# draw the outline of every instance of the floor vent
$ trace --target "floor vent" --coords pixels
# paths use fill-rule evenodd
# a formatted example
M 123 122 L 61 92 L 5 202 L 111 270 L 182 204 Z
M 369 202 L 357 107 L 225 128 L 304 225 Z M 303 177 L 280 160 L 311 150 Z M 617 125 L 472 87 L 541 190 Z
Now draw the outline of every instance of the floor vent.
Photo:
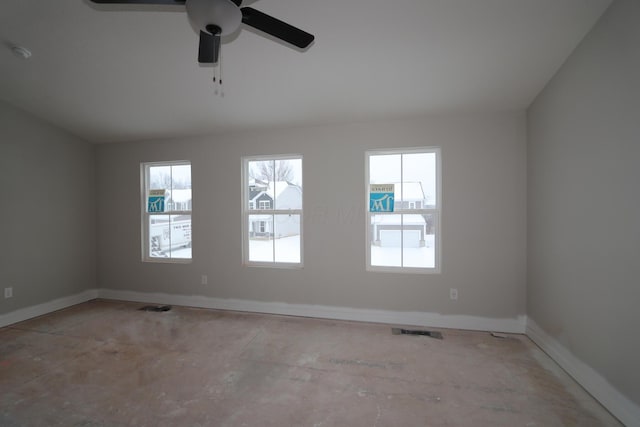
M 397 335 L 405 334 L 406 335 L 416 335 L 427 336 L 438 339 L 443 339 L 442 333 L 436 331 L 420 330 L 412 330 L 397 328 L 392 328 L 392 334 Z
M 139 310 L 144 311 L 161 312 L 165 312 L 171 310 L 171 306 L 168 305 L 158 306 L 157 306 L 150 305 L 139 308 Z

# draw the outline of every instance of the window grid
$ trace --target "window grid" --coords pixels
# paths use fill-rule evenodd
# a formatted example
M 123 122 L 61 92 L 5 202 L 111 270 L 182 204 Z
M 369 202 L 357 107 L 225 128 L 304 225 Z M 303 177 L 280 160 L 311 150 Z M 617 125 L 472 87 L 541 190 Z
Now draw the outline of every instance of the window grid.
M 191 163 L 187 161 L 168 161 L 166 162 L 149 162 L 141 164 L 142 226 L 142 261 L 147 262 L 176 263 L 191 263 L 192 231 Z M 149 199 L 151 190 L 164 190 L 164 209 L 151 212 L 149 210 Z M 168 175 L 163 175 L 162 183 L 153 182 L 156 177 L 152 177 L 152 170 L 164 170 L 168 171 Z M 174 168 L 180 168 L 184 173 L 175 174 Z M 183 181 L 180 185 L 176 184 L 179 180 Z
M 250 266 L 285 268 L 301 268 L 303 259 L 302 251 L 303 233 L 302 220 L 303 216 L 302 201 L 302 155 L 283 155 L 281 156 L 253 156 L 243 158 L 243 202 L 242 206 L 243 220 L 243 264 Z M 289 162 L 298 165 L 293 179 L 278 178 L 276 169 Z M 252 168 L 262 163 L 268 164 L 275 173 L 270 178 L 252 176 Z M 264 200 L 265 195 L 272 200 Z M 284 198 L 289 203 L 283 202 Z
M 391 150 L 374 150 L 366 152 L 366 187 L 367 221 L 366 228 L 367 270 L 385 272 L 432 273 L 440 273 L 441 236 L 440 217 L 441 196 L 440 163 L 440 150 L 437 146 L 424 148 Z M 370 187 L 372 183 L 371 158 L 375 156 L 400 156 L 399 179 L 396 184 L 396 195 L 395 200 L 400 200 L 395 205 L 393 212 L 373 212 L 369 210 Z M 434 202 L 428 204 L 426 198 L 421 201 L 410 201 L 405 199 L 405 187 L 410 184 L 410 180 L 406 179 L 405 168 L 405 156 L 419 154 L 435 154 L 433 177 L 435 184 Z M 409 232 L 421 235 L 420 242 L 432 232 L 433 236 L 433 262 L 415 261 L 414 257 L 406 256 L 409 252 L 406 240 L 406 236 Z M 379 261 L 380 255 L 373 256 L 375 251 L 377 255 L 382 250 L 375 245 L 381 245 L 380 236 L 384 232 L 397 235 L 399 242 L 395 256 L 399 256 L 398 262 L 374 262 L 374 258 Z M 424 222 L 421 226 L 409 223 L 407 219 L 410 215 L 414 218 L 422 217 Z M 386 221 L 394 225 L 387 225 L 383 232 L 381 224 Z
M 270 203 L 269 201 L 261 200 L 259 203 L 259 209 L 262 210 L 270 210 L 271 208 Z

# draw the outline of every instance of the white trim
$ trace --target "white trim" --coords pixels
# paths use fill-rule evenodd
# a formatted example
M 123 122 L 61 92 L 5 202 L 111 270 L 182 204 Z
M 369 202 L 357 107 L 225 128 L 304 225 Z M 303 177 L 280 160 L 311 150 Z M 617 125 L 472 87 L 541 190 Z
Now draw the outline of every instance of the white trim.
M 538 326 L 533 319 L 527 318 L 526 335 L 534 342 L 588 392 L 627 427 L 640 427 L 640 407 L 617 390 L 603 377 L 599 373 L 572 354 L 568 349 Z
M 98 298 L 135 302 L 165 304 L 203 308 L 239 311 L 341 320 L 359 321 L 400 325 L 426 326 L 431 327 L 501 332 L 510 333 L 525 333 L 526 316 L 514 318 L 488 318 L 460 315 L 443 315 L 436 313 L 395 311 L 301 304 L 291 304 L 280 302 L 269 302 L 235 299 L 225 299 L 193 295 L 181 295 L 161 293 L 151 293 L 106 289 L 91 289 L 78 294 L 53 300 L 42 304 L 17 310 L 0 316 L 0 327 L 2 327 Z
M 98 298 L 99 290 L 93 289 L 69 296 L 60 298 L 33 306 L 23 308 L 4 314 L 0 315 L 0 327 L 3 327 L 26 320 L 43 315 L 72 306 Z
M 101 289 L 97 291 L 100 298 L 129 301 L 228 310 L 329 319 L 359 321 L 399 325 L 409 325 L 445 328 L 501 332 L 510 333 L 525 333 L 526 317 L 522 315 L 515 318 L 488 318 L 460 315 L 442 315 L 437 313 L 419 312 L 406 312 L 343 307 L 300 304 L 291 304 L 279 302 L 268 302 L 234 299 L 225 299 L 193 295 L 180 295 L 161 293 L 147 293 L 106 289 Z

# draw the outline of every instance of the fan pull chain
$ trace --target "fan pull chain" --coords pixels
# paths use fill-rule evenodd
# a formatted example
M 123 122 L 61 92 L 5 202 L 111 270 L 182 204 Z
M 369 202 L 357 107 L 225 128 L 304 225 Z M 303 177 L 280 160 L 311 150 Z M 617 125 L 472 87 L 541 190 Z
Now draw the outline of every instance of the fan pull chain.
M 218 80 L 219 82 L 218 73 L 218 63 L 214 63 L 213 66 L 213 83 L 216 83 Z
M 224 97 L 224 90 L 222 84 L 223 84 L 222 79 L 222 49 L 220 46 L 218 54 L 218 61 L 215 65 L 217 71 L 218 79 L 218 84 L 216 88 L 215 89 L 215 93 L 221 97 Z
M 217 81 L 217 72 L 218 64 L 217 62 L 213 62 L 212 64 L 213 74 L 213 83 L 215 84 Z M 216 61 L 215 52 L 216 54 L 215 41 L 213 47 L 213 52 L 212 57 L 214 61 Z
M 219 53 L 219 59 L 218 63 L 219 71 L 219 84 L 221 88 L 222 86 L 222 46 L 220 46 Z
M 215 94 L 224 97 L 224 93 L 222 87 L 222 51 L 221 46 L 218 51 L 218 61 L 213 64 L 213 80 L 214 84 L 215 88 Z M 219 85 L 215 85 L 216 81 Z

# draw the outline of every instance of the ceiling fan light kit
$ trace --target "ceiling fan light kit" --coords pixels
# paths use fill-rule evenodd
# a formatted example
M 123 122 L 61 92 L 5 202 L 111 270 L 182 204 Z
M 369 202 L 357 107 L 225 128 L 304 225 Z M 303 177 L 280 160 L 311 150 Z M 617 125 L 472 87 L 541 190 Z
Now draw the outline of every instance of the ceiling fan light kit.
M 236 31 L 242 22 L 242 13 L 239 7 L 230 0 L 186 0 L 186 11 L 189 19 L 193 25 L 201 31 L 210 32 L 207 27 L 212 26 L 218 27 L 220 31 L 219 35 L 224 36 L 228 35 Z
M 240 7 L 242 0 L 90 0 L 94 3 L 103 4 L 135 4 L 158 5 L 184 5 L 190 22 L 200 31 L 199 36 L 198 62 L 202 64 L 218 64 L 220 56 L 220 49 L 221 37 L 234 33 L 243 24 L 250 26 L 267 34 L 299 48 L 305 49 L 315 40 L 313 35 L 250 7 Z

